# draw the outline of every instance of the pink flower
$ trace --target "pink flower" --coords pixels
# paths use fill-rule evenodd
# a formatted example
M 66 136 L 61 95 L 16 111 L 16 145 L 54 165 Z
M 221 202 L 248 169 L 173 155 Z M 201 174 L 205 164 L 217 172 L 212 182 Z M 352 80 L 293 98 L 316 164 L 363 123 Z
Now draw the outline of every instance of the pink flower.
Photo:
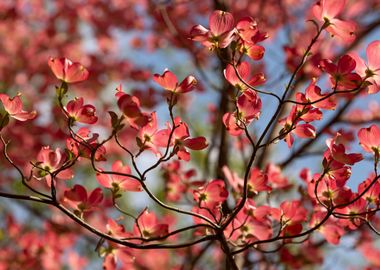
M 314 5 L 312 9 L 314 16 L 319 20 L 324 23 L 328 23 L 326 30 L 333 36 L 337 36 L 345 42 L 352 42 L 355 38 L 354 33 L 356 29 L 355 23 L 350 21 L 343 21 L 336 18 L 343 10 L 347 0 L 322 0 Z
M 339 244 L 341 236 L 343 236 L 345 232 L 343 228 L 342 227 L 338 225 L 338 220 L 332 217 L 330 217 L 318 230 L 325 238 L 328 243 L 335 245 Z M 320 211 L 318 211 L 312 215 L 310 222 L 310 227 L 314 227 L 319 223 L 322 221 L 326 214 Z
M 215 10 L 210 16 L 209 21 L 210 30 L 205 28 L 201 25 L 197 25 L 192 28 L 190 34 L 192 40 L 199 41 L 205 46 L 212 50 L 216 48 L 226 48 L 231 43 L 233 39 L 234 29 L 234 19 L 231 13 L 219 10 Z
M 240 79 L 236 73 L 234 67 L 230 64 L 229 63 L 224 71 L 224 75 L 227 81 L 236 88 L 240 91 L 244 91 L 248 88 L 245 83 L 247 83 L 251 86 L 255 86 L 262 85 L 266 81 L 265 77 L 263 73 L 259 73 L 252 76 L 251 73 L 251 67 L 249 63 L 247 62 L 241 62 L 240 64 L 236 66 L 236 70 L 242 80 L 240 80 Z M 245 82 L 244 84 L 243 81 Z
M 151 113 L 151 120 L 144 126 L 140 129 L 137 137 L 136 138 L 137 143 L 140 148 L 140 151 L 147 149 L 151 150 L 154 153 L 159 157 L 161 157 L 161 154 L 158 149 L 159 146 L 166 146 L 169 138 L 170 129 L 166 129 L 158 130 L 156 112 Z
M 344 89 L 352 89 L 356 88 L 360 85 L 362 80 L 360 76 L 356 73 L 352 73 L 356 66 L 356 61 L 352 57 L 348 55 L 343 55 L 338 61 L 337 66 L 330 60 L 322 60 L 320 64 L 323 70 L 324 70 L 332 76 L 330 76 L 331 84 L 334 86 L 340 87 Z
M 330 157 L 336 161 L 345 164 L 353 165 L 363 159 L 363 156 L 359 153 L 354 153 L 346 154 L 345 146 L 342 144 L 337 142 L 341 136 L 338 132 L 335 137 L 330 139 L 326 139 L 326 143 L 329 149 L 324 154 L 325 158 L 330 159 Z
M 6 112 L 10 115 L 9 116 L 17 120 L 22 121 L 33 119 L 36 117 L 36 111 L 28 112 L 24 111 L 22 108 L 23 105 L 21 100 L 20 95 L 16 95 L 15 97 L 11 98 L 5 94 L 1 93 L 0 94 L 0 100 L 2 103 Z
M 258 119 L 261 113 L 262 103 L 260 97 L 253 91 L 249 89 L 244 92 L 239 96 L 237 100 L 236 105 L 238 109 L 233 113 L 226 113 L 223 117 L 223 122 L 231 136 L 235 136 L 240 135 L 244 129 L 244 125 L 249 125 L 254 119 Z
M 96 109 L 93 105 L 89 104 L 83 105 L 84 102 L 82 97 L 78 98 L 74 98 L 76 99 L 69 101 L 66 107 L 67 112 L 74 121 L 77 121 L 82 123 L 93 124 L 97 122 L 98 118 L 95 114 Z
M 135 234 L 136 235 L 140 235 L 145 238 L 153 238 L 163 236 L 168 235 L 169 225 L 164 223 L 159 223 L 159 222 L 155 214 L 153 213 L 148 212 L 148 210 L 144 210 L 144 211 L 138 218 L 135 225 L 133 230 Z
M 92 154 L 90 149 L 84 145 L 78 143 L 77 140 L 85 140 L 85 143 L 93 148 L 97 147 L 97 150 L 95 154 L 94 152 L 94 157 L 95 161 L 105 161 L 106 159 L 105 154 L 106 156 L 106 149 L 103 145 L 99 147 L 98 146 L 98 139 L 99 135 L 96 133 L 92 134 L 92 137 L 90 130 L 86 128 L 82 127 L 76 132 L 76 136 L 77 135 L 75 139 L 69 137 L 66 141 L 66 146 L 69 151 L 75 156 L 79 156 L 90 159 Z
M 99 183 L 103 186 L 111 189 L 115 192 L 118 192 L 119 190 L 126 191 L 142 191 L 142 188 L 140 182 L 132 178 L 125 175 L 126 174 L 131 174 L 131 170 L 128 165 L 124 166 L 120 160 L 113 162 L 112 171 L 116 173 L 125 174 L 123 175 L 113 174 L 97 173 L 96 177 Z
M 289 148 L 291 147 L 294 141 L 293 133 L 297 136 L 301 138 L 314 138 L 316 135 L 315 127 L 308 123 L 302 124 L 298 124 L 302 117 L 300 117 L 297 113 L 297 111 L 296 106 L 293 106 L 291 111 L 287 117 L 279 121 L 280 124 L 284 125 L 284 128 L 280 131 L 280 135 L 284 134 L 282 135 L 285 141 L 286 141 Z
M 368 87 L 368 94 L 376 93 L 380 91 L 380 40 L 375 41 L 371 42 L 368 46 L 366 50 L 367 60 L 368 58 L 368 64 L 365 63 L 363 59 L 359 57 L 358 53 L 350 53 L 351 57 L 356 60 L 356 72 L 363 78 L 367 78 L 367 81 L 372 84 Z
M 367 152 L 371 152 L 378 156 L 379 156 L 380 152 L 380 128 L 376 125 L 371 125 L 371 126 L 367 128 L 363 128 L 359 130 L 358 135 L 359 140 L 360 144 L 365 151 Z
M 238 41 L 239 50 L 240 52 L 248 55 L 251 59 L 256 60 L 260 60 L 264 55 L 266 49 L 262 46 L 256 44 L 268 38 L 268 34 L 264 32 L 263 33 L 258 30 L 256 21 L 250 17 L 246 17 L 239 20 L 236 27 L 237 33 L 240 38 Z
M 194 199 L 194 200 L 198 202 L 199 206 L 202 208 L 204 207 L 209 209 L 213 209 L 220 206 L 227 198 L 228 196 L 228 192 L 225 188 L 224 180 L 216 179 L 212 180 L 205 185 L 193 191 Z
M 49 187 L 51 183 L 51 179 L 50 175 L 61 169 L 65 162 L 66 162 L 67 158 L 64 152 L 58 147 L 55 151 L 51 150 L 49 146 L 44 146 L 40 151 L 37 156 L 37 165 L 40 169 L 35 176 L 38 180 L 46 179 Z M 56 176 L 56 178 L 61 179 L 67 180 L 73 178 L 74 175 L 72 170 L 70 168 L 60 171 Z
M 83 81 L 87 79 L 89 75 L 88 71 L 84 66 L 77 62 L 73 62 L 66 58 L 56 58 L 50 57 L 48 64 L 55 76 L 59 79 L 67 83 L 72 83 L 79 82 Z
M 173 133 L 172 140 L 169 145 L 174 145 L 175 149 L 174 150 L 178 158 L 182 160 L 189 161 L 190 159 L 190 154 L 187 149 L 188 148 L 194 150 L 201 150 L 207 147 L 208 145 L 205 137 L 201 136 L 200 137 L 190 138 L 190 135 L 188 127 L 186 123 L 182 122 L 178 116 L 173 120 L 176 127 Z M 160 144 L 157 146 L 166 147 L 168 143 L 162 140 L 158 140 L 161 141 L 156 143 Z
M 325 99 L 318 102 L 313 103 L 311 106 L 322 109 L 330 110 L 334 110 L 336 107 L 337 102 L 335 96 L 333 95 L 327 98 L 324 97 L 328 95 L 329 94 L 322 94 L 321 92 L 321 88 L 316 85 L 316 80 L 314 77 L 306 89 L 305 94 L 306 99 L 308 102 L 312 102 L 325 98 Z
M 101 189 L 99 188 L 94 189 L 89 195 L 84 187 L 80 185 L 73 185 L 75 186 L 71 189 L 67 190 L 64 193 L 64 199 L 71 207 L 76 208 L 76 210 L 80 213 L 86 212 L 91 210 L 95 207 L 98 206 L 103 199 L 103 194 Z
M 268 239 L 272 236 L 273 232 L 270 219 L 269 218 L 270 214 L 269 209 L 265 209 L 261 207 L 255 207 L 253 200 L 249 199 L 245 203 L 244 207 L 236 216 L 226 229 L 225 234 L 229 239 L 234 241 L 238 243 L 244 243 L 256 240 L 263 240 Z
M 156 74 L 155 73 L 153 78 L 155 82 L 159 84 L 160 86 L 169 91 L 171 91 L 175 93 L 185 93 L 191 91 L 197 82 L 194 76 L 187 76 L 179 85 L 178 82 L 177 77 L 170 71 L 166 69 L 162 75 Z
M 117 103 L 119 108 L 123 113 L 131 127 L 138 130 L 139 129 L 148 123 L 150 119 L 148 114 L 141 112 L 140 104 L 140 100 L 136 97 L 125 93 L 122 90 L 121 85 L 116 89 L 117 91 L 116 96 L 118 100 Z

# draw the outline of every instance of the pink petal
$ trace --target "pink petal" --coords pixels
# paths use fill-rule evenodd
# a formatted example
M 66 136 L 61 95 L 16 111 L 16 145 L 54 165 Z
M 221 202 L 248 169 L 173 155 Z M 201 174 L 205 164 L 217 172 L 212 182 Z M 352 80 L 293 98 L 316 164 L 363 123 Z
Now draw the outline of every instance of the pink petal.
M 176 76 L 170 71 L 169 70 L 165 70 L 163 74 L 164 75 L 154 74 L 153 80 L 157 83 L 162 87 L 167 90 L 171 91 L 175 91 L 177 87 L 178 83 Z
M 98 173 L 96 174 L 96 178 L 100 185 L 101 185 L 107 188 L 112 188 L 112 185 L 110 176 L 106 174 Z
M 29 113 L 29 112 L 22 111 L 16 114 L 10 115 L 15 119 L 21 121 L 25 121 L 33 119 L 36 117 L 37 113 L 36 111 L 33 111 Z
M 356 63 L 355 71 L 362 77 L 365 77 L 366 75 L 367 66 L 366 65 L 364 61 L 356 52 L 353 52 L 349 54 L 355 61 Z
M 368 60 L 368 63 L 369 69 L 375 72 L 375 70 L 377 74 L 380 74 L 380 40 L 376 40 L 376 41 L 371 42 L 368 46 L 366 51 Z
M 322 0 L 323 16 L 327 17 L 329 19 L 335 18 L 343 9 L 345 5 L 346 0 Z
M 7 95 L 3 94 L 0 95 L 0 100 L 2 101 L 4 108 L 10 115 L 16 114 L 22 111 L 22 102 L 20 96 L 18 96 L 18 95 L 13 98 L 9 98 Z
M 344 74 L 352 72 L 355 68 L 356 67 L 356 63 L 354 59 L 350 56 L 349 55 L 345 55 L 341 57 L 338 62 L 338 73 Z
M 309 124 L 299 124 L 294 130 L 293 132 L 299 137 L 302 138 L 313 138 L 316 136 L 316 132 L 314 126 L 313 126 Z
M 50 57 L 48 63 L 49 66 L 56 77 L 61 80 L 65 80 L 65 68 L 67 65 L 66 61 L 71 61 L 65 58 L 54 58 Z
M 80 82 L 88 79 L 89 73 L 87 69 L 84 66 L 77 62 L 76 62 L 69 66 L 66 72 L 66 76 L 64 81 L 68 82 L 66 83 L 71 83 Z
M 126 191 L 130 191 L 139 192 L 143 190 L 141 185 L 140 182 L 135 179 L 127 178 L 129 179 L 126 179 L 118 185 L 122 188 L 122 189 Z
M 88 199 L 88 202 L 89 206 L 95 206 L 99 204 L 103 199 L 103 193 L 101 189 L 99 188 L 95 188 L 91 193 Z
M 217 10 L 212 13 L 212 14 L 209 19 L 209 26 L 211 31 L 214 36 L 219 36 L 224 33 L 232 30 L 234 26 L 234 19 L 232 14 L 228 12 Z
M 75 184 L 73 188 L 64 192 L 64 196 L 68 199 L 72 201 L 85 202 L 87 201 L 87 192 L 85 188 L 83 186 Z
M 197 137 L 195 138 L 189 138 L 184 141 L 185 146 L 193 150 L 201 150 L 207 147 L 208 145 L 205 137 Z
M 64 180 L 68 180 L 73 178 L 74 177 L 74 173 L 71 169 L 67 169 L 62 171 L 57 174 L 57 178 Z
M 180 84 L 177 90 L 177 92 L 181 93 L 185 93 L 191 91 L 193 88 L 197 83 L 197 81 L 194 76 L 187 76 Z

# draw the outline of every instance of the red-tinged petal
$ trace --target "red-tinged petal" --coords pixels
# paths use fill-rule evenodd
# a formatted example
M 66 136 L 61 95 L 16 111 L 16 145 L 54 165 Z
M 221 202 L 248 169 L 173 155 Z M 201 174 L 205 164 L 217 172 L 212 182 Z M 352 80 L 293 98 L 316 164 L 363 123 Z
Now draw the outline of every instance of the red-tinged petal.
M 292 146 L 294 142 L 294 138 L 290 132 L 289 135 L 288 133 L 284 139 L 287 144 L 288 148 L 292 148 L 290 147 Z
M 326 29 L 331 35 L 339 37 L 343 42 L 351 43 L 355 38 L 356 24 L 353 22 L 344 21 L 336 19 L 332 19 L 334 20 L 331 20 L 332 25 L 331 25 Z
M 92 105 L 88 104 L 84 106 L 78 111 L 78 114 L 76 120 L 79 122 L 89 124 L 93 124 L 97 122 L 98 118 L 99 117 L 95 116 L 96 108 Z
M 327 242 L 334 245 L 338 245 L 340 243 L 340 239 L 343 234 L 344 234 L 344 230 L 340 227 L 336 225 L 331 224 L 327 224 L 327 225 L 322 226 L 321 231 L 322 233 L 325 237 Z
M 354 60 L 356 64 L 355 70 L 361 77 L 365 77 L 366 75 L 367 65 L 366 67 L 365 61 L 355 52 L 353 52 L 349 54 Z
M 152 143 L 157 146 L 160 147 L 167 147 L 169 139 L 170 131 L 171 133 L 170 129 L 162 129 L 164 130 L 160 130 L 156 133 L 155 134 L 152 140 Z M 170 142 L 170 145 L 173 145 L 173 142 Z
M 154 74 L 153 80 L 157 83 L 162 87 L 167 90 L 172 91 L 176 91 L 176 90 L 178 83 L 176 76 L 171 71 L 167 70 L 166 69 L 162 75 L 156 74 Z
M 96 176 L 96 178 L 100 185 L 101 185 L 106 188 L 113 188 L 111 179 L 109 175 L 104 174 L 100 173 L 97 173 Z
M 304 122 L 308 123 L 317 120 L 321 120 L 323 116 L 322 112 L 317 108 L 310 108 L 308 112 L 304 114 L 301 118 Z
M 151 120 L 141 129 L 139 134 L 142 140 L 143 139 L 144 135 L 153 136 L 156 132 L 158 127 L 157 126 L 157 119 L 156 112 L 152 112 L 151 115 Z
M 137 117 L 141 115 L 141 113 L 139 105 L 133 97 L 127 94 L 124 94 L 124 95 L 120 97 L 117 103 L 120 110 L 128 117 L 132 118 Z
M 5 111 L 11 115 L 16 114 L 22 111 L 22 102 L 20 96 L 18 95 L 13 98 L 9 98 L 6 94 L 0 94 L 0 99 L 3 104 Z
M 267 175 L 263 174 L 258 168 L 252 168 L 250 172 L 249 182 L 248 183 L 250 191 L 256 192 L 263 191 L 270 191 L 273 189 L 266 183 L 268 182 L 268 178 Z
M 380 90 L 380 84 L 378 84 L 374 82 L 373 83 L 373 84 L 369 86 L 368 87 L 368 94 L 375 94 L 379 92 Z
M 252 234 L 259 240 L 265 240 L 271 238 L 271 237 L 273 233 L 272 228 L 267 222 L 261 222 L 254 219 L 254 220 L 251 221 L 250 224 L 253 228 L 253 230 Z
M 219 10 L 215 10 L 211 15 L 209 19 L 209 26 L 211 31 L 214 36 L 219 36 L 224 33 L 232 30 L 234 26 L 234 19 L 232 14 L 231 13 Z
M 152 237 L 159 237 L 167 235 L 169 231 L 169 227 L 168 224 L 156 224 L 152 229 L 150 233 L 151 233 Z
M 119 184 L 120 188 L 125 191 L 129 191 L 138 192 L 142 191 L 143 189 L 139 181 L 136 180 L 131 178 L 128 178 Z
M 209 182 L 204 186 L 198 188 L 198 190 L 194 190 L 193 194 L 194 196 L 195 201 L 199 203 L 201 207 L 205 207 L 211 209 L 213 209 L 219 206 L 226 200 L 228 196 L 228 192 L 225 188 L 225 185 L 223 180 L 218 179 L 214 179 Z
M 177 127 L 174 132 L 174 138 L 176 139 L 183 140 L 189 137 L 189 130 L 187 124 L 181 121 L 180 117 L 176 117 L 174 120 L 175 124 Z
M 335 18 L 343 9 L 345 5 L 346 0 L 322 0 L 323 16 L 327 17 L 329 19 Z
M 98 205 L 103 199 L 103 193 L 101 189 L 99 188 L 95 188 L 91 193 L 88 199 L 88 205 L 91 207 Z
M 65 169 L 67 170 L 64 170 L 58 173 L 56 177 L 63 180 L 69 180 L 73 178 L 74 177 L 74 173 L 73 170 L 69 169 Z
M 341 81 L 339 81 L 339 85 L 340 85 L 346 88 L 347 89 L 352 89 L 356 88 L 361 85 L 362 79 L 358 74 L 354 73 L 350 73 L 343 76 Z M 335 84 L 335 81 L 334 82 Z
M 122 161 L 120 160 L 116 160 L 112 165 L 112 171 L 117 172 L 119 172 L 125 174 L 130 174 L 131 172 L 131 170 L 129 166 L 127 165 L 123 165 Z M 118 178 L 118 175 L 114 175 L 111 177 L 115 178 L 113 179 Z M 120 176 L 124 178 L 126 177 L 124 176 Z
M 247 82 L 252 86 L 258 86 L 263 84 L 267 81 L 266 80 L 264 73 L 261 73 L 260 71 L 260 73 L 253 75 L 252 79 Z
M 331 151 L 332 156 L 335 160 L 344 164 L 347 164 L 352 165 L 362 160 L 363 158 L 364 157 L 360 154 L 353 153 L 351 154 L 346 154 L 345 152 L 345 148 L 343 144 L 332 144 L 330 149 Z
M 36 117 L 37 113 L 36 111 L 28 112 L 22 111 L 16 114 L 11 115 L 12 117 L 13 118 L 20 121 L 25 121 L 33 119 Z
M 372 42 L 367 46 L 366 52 L 368 60 L 368 68 L 373 71 L 376 71 L 377 74 L 380 74 L 380 40 L 377 40 Z
M 209 30 L 204 27 L 201 25 L 197 25 L 191 28 L 190 35 L 192 40 L 202 42 L 208 40 L 208 38 Z
M 220 35 L 218 39 L 218 47 L 220 48 L 224 48 L 228 47 L 233 40 L 234 38 L 234 30 L 232 30 L 230 31 Z
M 181 93 L 185 93 L 190 91 L 194 89 L 193 88 L 197 83 L 197 81 L 194 76 L 187 76 L 180 84 L 176 91 L 176 92 Z
M 136 117 L 131 118 L 127 118 L 127 120 L 130 126 L 135 129 L 138 130 L 139 130 L 144 126 L 150 121 L 150 115 L 146 113 L 142 113 Z
M 111 253 L 107 254 L 104 258 L 104 260 L 102 266 L 104 270 L 115 270 L 116 268 L 116 264 L 115 255 L 114 257 L 113 253 Z
M 207 147 L 208 145 L 205 137 L 198 137 L 194 138 L 189 138 L 184 141 L 184 145 L 189 148 L 193 150 L 201 150 Z
M 75 99 L 68 102 L 66 108 L 66 110 L 70 115 L 75 117 L 77 113 L 83 105 L 84 104 L 84 100 L 81 96 L 80 98 L 75 98 Z
M 305 92 L 307 100 L 311 102 L 313 102 L 321 99 L 325 97 L 327 95 L 325 94 L 321 94 L 321 89 L 317 86 L 316 85 L 316 81 L 317 80 L 313 79 L 308 87 Z M 334 110 L 336 107 L 336 100 L 333 95 L 325 99 L 318 102 L 312 104 L 312 106 L 318 108 L 323 109 Z
M 236 136 L 240 135 L 243 131 L 243 129 L 239 127 L 236 123 L 236 119 L 234 115 L 231 113 L 226 113 L 223 117 L 223 122 L 227 130 L 231 136 Z
M 337 67 L 332 61 L 328 59 L 325 59 L 320 62 L 320 64 L 321 68 L 325 71 L 331 75 L 336 74 L 337 72 Z
M 59 79 L 64 81 L 65 79 L 65 75 L 66 71 L 65 71 L 68 65 L 71 64 L 71 61 L 65 58 L 54 58 L 50 57 L 48 64 L 55 76 Z
M 352 72 L 355 68 L 356 67 L 356 63 L 354 59 L 350 56 L 348 55 L 344 55 L 339 59 L 337 67 L 337 72 L 341 74 L 344 74 Z
M 293 131 L 298 137 L 303 138 L 315 138 L 316 134 L 315 127 L 309 124 L 300 124 L 296 126 L 296 127 Z
M 240 189 L 243 185 L 243 179 L 239 178 L 239 177 L 236 173 L 231 171 L 227 166 L 223 166 L 222 170 L 224 175 L 226 178 L 229 184 L 230 184 L 234 191 L 239 191 Z
M 71 64 L 73 65 L 69 65 L 66 72 L 64 81 L 68 83 L 74 83 L 83 81 L 88 79 L 89 73 L 87 69 L 84 66 L 77 62 L 74 63 Z
M 320 2 L 316 4 L 312 7 L 312 12 L 314 16 L 315 17 L 319 20 L 322 20 L 323 22 L 323 17 L 322 12 L 323 14 L 323 9 Z
M 144 229 L 150 228 L 154 226 L 157 222 L 157 218 L 154 213 L 151 213 L 147 210 L 146 210 L 139 216 L 138 221 L 139 225 Z
M 298 224 L 294 224 L 288 225 L 284 228 L 282 233 L 285 235 L 289 236 L 290 235 L 296 235 L 300 233 L 301 233 L 302 229 L 302 227 L 303 227 L 301 223 L 296 223 Z
M 252 59 L 255 60 L 259 60 L 263 58 L 265 52 L 265 48 L 263 46 L 257 45 L 253 45 L 248 47 L 247 55 Z
M 69 200 L 79 202 L 87 202 L 87 192 L 85 188 L 83 186 L 76 184 L 73 188 L 64 192 L 64 196 Z
M 179 149 L 176 154 L 180 160 L 189 161 L 190 161 L 190 154 L 186 149 L 182 147 L 182 148 Z
M 245 89 L 247 88 L 237 75 L 233 66 L 229 64 L 228 64 L 225 70 L 224 71 L 224 75 L 227 81 L 232 85 L 240 90 Z M 244 81 L 248 82 L 251 70 L 248 62 L 241 62 L 236 68 L 237 71 L 240 76 Z
M 260 115 L 261 111 L 262 103 L 260 98 L 254 91 L 250 90 L 247 90 L 238 98 L 237 103 L 237 107 L 239 108 L 239 112 L 241 115 L 242 120 L 246 122 L 247 125 L 252 119 L 258 119 Z
M 376 125 L 372 125 L 368 128 L 363 128 L 359 130 L 358 135 L 359 141 L 364 150 L 368 152 L 373 152 L 375 148 L 376 149 L 380 149 L 380 128 Z
M 251 17 L 247 17 L 249 16 L 239 19 L 239 20 L 236 26 L 236 27 L 239 31 L 241 30 L 245 30 L 249 29 L 254 26 L 257 25 L 256 21 Z

